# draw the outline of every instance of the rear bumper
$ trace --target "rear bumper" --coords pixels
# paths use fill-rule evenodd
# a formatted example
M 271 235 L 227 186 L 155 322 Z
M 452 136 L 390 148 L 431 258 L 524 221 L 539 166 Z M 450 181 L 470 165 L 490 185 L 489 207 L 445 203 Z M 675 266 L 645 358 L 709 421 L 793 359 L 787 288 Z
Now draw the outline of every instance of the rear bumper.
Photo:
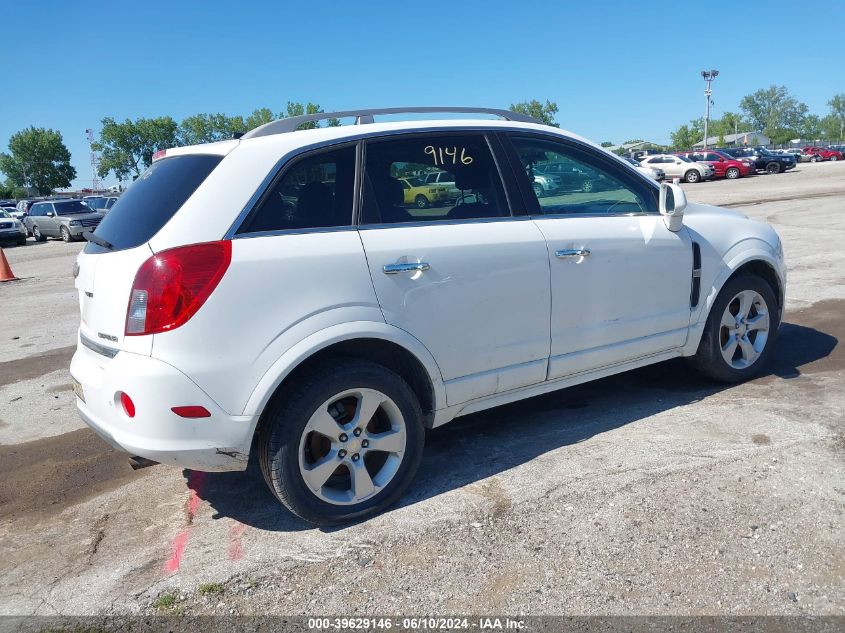
M 121 351 L 113 358 L 107 358 L 79 344 L 71 362 L 70 374 L 82 387 L 85 399 L 76 398 L 77 407 L 82 419 L 109 444 L 128 453 L 166 464 L 202 471 L 241 471 L 246 469 L 251 442 L 252 419 L 248 416 L 229 416 L 194 383 L 176 368 L 150 357 Z M 194 419 L 181 418 L 171 411 L 172 406 L 201 405 L 211 413 L 211 417 Z M 128 393 L 135 405 L 136 412 L 134 418 L 128 418 L 120 404 L 118 394 L 122 391 Z

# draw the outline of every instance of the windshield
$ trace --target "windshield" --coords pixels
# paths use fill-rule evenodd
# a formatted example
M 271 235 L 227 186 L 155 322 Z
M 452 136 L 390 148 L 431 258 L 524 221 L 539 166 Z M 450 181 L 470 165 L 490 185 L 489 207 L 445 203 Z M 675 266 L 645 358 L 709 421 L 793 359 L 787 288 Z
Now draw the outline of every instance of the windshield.
M 768 149 L 764 148 L 761 148 L 757 150 L 758 154 L 769 156 L 774 155 Z
M 11 217 L 8 212 L 1 210 L 0 211 L 0 217 L 5 218 L 11 218 Z
M 407 179 L 408 183 L 413 187 L 418 187 L 422 185 L 423 183 L 421 179 L 414 177 Z
M 73 200 L 75 201 L 59 202 L 55 203 L 55 207 L 57 215 L 68 215 L 88 213 L 92 212 L 91 208 L 81 201 Z
M 628 162 L 632 165 L 639 167 L 640 165 L 641 164 L 637 161 L 633 159 L 629 158 L 625 158 L 626 161 Z
M 685 162 L 691 163 L 695 161 L 693 161 L 687 157 L 682 155 L 680 155 L 676 157 Z

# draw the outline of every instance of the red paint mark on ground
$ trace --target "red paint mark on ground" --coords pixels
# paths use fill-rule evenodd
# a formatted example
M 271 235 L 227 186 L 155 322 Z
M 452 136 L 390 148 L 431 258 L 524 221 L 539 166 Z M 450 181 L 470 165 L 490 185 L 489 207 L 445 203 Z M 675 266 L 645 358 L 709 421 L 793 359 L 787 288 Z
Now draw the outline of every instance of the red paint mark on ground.
M 166 562 L 164 568 L 166 574 L 177 572 L 180 566 L 182 557 L 187 547 L 189 536 L 189 530 L 192 524 L 200 502 L 200 494 L 202 493 L 206 479 L 206 472 L 191 471 L 188 477 L 188 486 L 190 490 L 189 498 L 186 502 L 186 516 L 184 529 L 178 533 L 171 543 L 171 555 Z
M 181 562 L 181 559 L 187 545 L 188 539 L 188 533 L 187 529 L 179 533 L 173 540 L 171 544 L 172 552 L 170 557 L 165 564 L 165 573 L 173 573 L 178 570 Z
M 241 539 L 242 535 L 246 529 L 246 525 L 236 522 L 230 528 L 229 533 L 230 539 L 229 556 L 230 560 L 238 560 L 243 557 L 244 552 Z

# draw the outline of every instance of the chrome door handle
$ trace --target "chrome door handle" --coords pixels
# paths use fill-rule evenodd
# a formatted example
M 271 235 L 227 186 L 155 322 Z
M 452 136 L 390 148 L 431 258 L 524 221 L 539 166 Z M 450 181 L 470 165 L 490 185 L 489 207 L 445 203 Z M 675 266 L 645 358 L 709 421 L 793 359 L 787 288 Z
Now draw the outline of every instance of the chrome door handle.
M 383 270 L 384 274 L 392 275 L 405 272 L 426 271 L 430 269 L 430 264 L 423 262 L 417 263 L 401 263 L 384 265 Z
M 567 250 L 561 250 L 555 251 L 555 256 L 558 258 L 571 258 L 586 257 L 590 255 L 591 251 L 588 249 L 571 249 Z

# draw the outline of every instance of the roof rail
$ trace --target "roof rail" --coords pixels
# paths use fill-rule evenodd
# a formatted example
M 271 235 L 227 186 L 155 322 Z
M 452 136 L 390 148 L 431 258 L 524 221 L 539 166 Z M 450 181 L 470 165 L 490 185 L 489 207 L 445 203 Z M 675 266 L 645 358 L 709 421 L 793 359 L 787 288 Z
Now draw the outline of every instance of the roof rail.
M 374 123 L 374 115 L 384 115 L 410 113 L 471 113 L 492 114 L 505 120 L 541 124 L 542 122 L 530 116 L 508 110 L 476 107 L 420 106 L 422 107 L 404 107 L 373 109 L 354 110 L 311 114 L 289 117 L 270 122 L 243 134 L 243 139 L 265 136 L 296 131 L 302 124 L 333 118 L 355 117 L 355 125 Z

